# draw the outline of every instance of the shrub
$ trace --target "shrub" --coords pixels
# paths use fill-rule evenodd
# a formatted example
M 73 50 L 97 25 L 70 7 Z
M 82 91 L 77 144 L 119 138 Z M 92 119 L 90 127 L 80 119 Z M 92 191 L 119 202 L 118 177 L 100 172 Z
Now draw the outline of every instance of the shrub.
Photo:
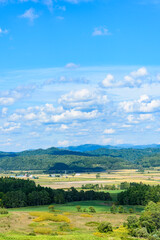
M 44 212 L 31 212 L 30 214 L 33 216 L 37 216 L 37 218 L 32 221 L 37 222 L 39 222 L 47 220 L 55 222 L 65 222 L 69 223 L 70 221 L 71 220 L 67 217 L 63 215 L 58 214 L 56 215 L 52 213 Z
M 35 236 L 37 235 L 33 232 L 32 232 L 27 235 L 31 236 Z
M 41 234 L 48 235 L 52 233 L 52 229 L 48 228 L 47 228 L 38 227 L 34 229 L 34 232 L 38 234 Z
M 107 222 L 103 222 L 99 224 L 98 228 L 99 232 L 103 233 L 112 232 L 113 231 L 111 223 Z
M 124 208 L 121 206 L 118 207 L 118 212 L 120 213 L 124 213 Z
M 68 216 L 72 214 L 69 212 L 64 212 L 63 215 Z
M 129 229 L 136 228 L 138 228 L 138 220 L 136 216 L 129 216 L 127 219 L 127 223 L 126 224 Z
M 7 209 L 3 208 L 0 208 L 0 214 L 8 214 L 8 213 Z
M 49 211 L 54 212 L 55 211 L 54 206 L 55 205 L 51 205 L 48 207 Z
M 117 208 L 116 208 L 115 204 L 113 204 L 110 209 L 110 212 L 114 214 L 117 212 Z
M 129 208 L 129 213 L 134 213 L 134 212 L 133 208 Z
M 149 234 L 148 233 L 146 228 L 136 228 L 138 229 L 134 229 L 132 233 L 133 236 L 143 238 L 147 238 Z
M 81 206 L 77 205 L 79 206 L 76 206 L 78 212 L 81 212 Z
M 94 217 L 92 215 L 88 214 L 84 214 L 86 213 L 79 215 L 82 217 Z
M 90 208 L 89 206 L 89 211 L 93 213 L 97 213 L 96 212 L 95 208 L 91 206 Z
M 95 236 L 98 237 L 103 237 L 102 233 L 98 232 L 96 232 L 92 234 Z
M 91 227 L 96 227 L 100 224 L 98 222 L 90 221 L 92 222 L 88 222 L 84 225 Z
M 59 226 L 59 230 L 62 231 L 66 231 L 64 232 L 71 231 L 71 228 L 69 224 L 67 223 L 63 223 L 63 224 Z

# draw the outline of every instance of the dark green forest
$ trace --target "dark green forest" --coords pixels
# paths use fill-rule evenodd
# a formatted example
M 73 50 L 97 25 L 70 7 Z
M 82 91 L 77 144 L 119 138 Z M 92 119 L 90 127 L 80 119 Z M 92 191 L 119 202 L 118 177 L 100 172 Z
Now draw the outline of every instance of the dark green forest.
M 0 178 L 0 205 L 1 207 L 12 208 L 30 206 L 43 205 L 47 205 L 53 203 L 62 204 L 68 202 L 76 201 L 95 200 L 112 200 L 110 195 L 109 193 L 101 192 L 96 192 L 92 190 L 88 191 L 84 191 L 82 190 L 79 192 L 74 188 L 73 187 L 65 191 L 62 189 L 52 189 L 47 187 L 43 187 L 39 185 L 37 187 L 34 181 L 30 180 L 19 179 L 11 178 L 4 177 Z
M 160 185 L 153 186 L 140 183 L 130 183 L 130 187 L 125 191 L 120 192 L 117 197 L 119 205 L 145 205 L 151 201 L 155 202 L 156 203 L 160 201 Z
M 133 148 L 113 149 L 101 148 L 91 151 L 83 152 L 73 151 L 51 147 L 53 148 L 45 149 L 47 150 L 41 149 L 20 152 L 16 153 L 9 152 L 9 153 L 4 152 L 0 152 L 0 168 L 3 172 L 3 170 L 45 170 L 43 171 L 65 170 L 79 172 L 95 172 L 109 170 L 126 169 L 137 168 L 141 168 L 160 167 L 160 148 L 149 148 L 137 149 Z M 58 170 L 56 164 L 59 163 L 59 168 Z

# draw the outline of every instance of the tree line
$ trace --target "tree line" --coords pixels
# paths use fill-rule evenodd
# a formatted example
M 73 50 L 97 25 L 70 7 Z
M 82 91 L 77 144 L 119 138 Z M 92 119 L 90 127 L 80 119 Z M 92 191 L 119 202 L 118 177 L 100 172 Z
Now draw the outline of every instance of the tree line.
M 73 187 L 65 191 L 62 189 L 52 189 L 47 187 L 43 187 L 39 185 L 37 187 L 34 181 L 30 180 L 19 179 L 11 178 L 4 177 L 0 178 L 0 205 L 1 207 L 12 208 L 30 206 L 43 205 L 47 205 L 53 203 L 62 204 L 68 202 L 76 201 L 95 200 L 111 200 L 111 197 L 109 193 L 100 192 L 96 192 L 92 190 L 88 191 L 78 191 Z
M 130 183 L 130 187 L 125 191 L 122 192 L 118 194 L 117 198 L 120 205 L 145 205 L 150 201 L 152 201 L 156 203 L 159 201 L 160 201 L 160 185 L 154 186 L 144 184 L 140 183 Z

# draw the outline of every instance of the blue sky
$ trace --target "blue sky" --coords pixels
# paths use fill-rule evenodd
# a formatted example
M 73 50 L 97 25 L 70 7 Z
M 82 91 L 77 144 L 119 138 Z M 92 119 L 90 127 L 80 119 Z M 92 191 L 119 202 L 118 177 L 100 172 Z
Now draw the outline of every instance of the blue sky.
M 121 1 L 115 0 L 10 0 L 0 0 L 0 150 L 9 151 L 19 151 L 25 149 L 56 146 L 78 145 L 86 143 L 105 144 L 115 145 L 124 143 L 141 144 L 160 143 L 160 125 L 159 121 L 160 113 L 160 68 L 159 60 L 160 50 L 159 46 L 160 38 L 160 0 L 125 0 Z

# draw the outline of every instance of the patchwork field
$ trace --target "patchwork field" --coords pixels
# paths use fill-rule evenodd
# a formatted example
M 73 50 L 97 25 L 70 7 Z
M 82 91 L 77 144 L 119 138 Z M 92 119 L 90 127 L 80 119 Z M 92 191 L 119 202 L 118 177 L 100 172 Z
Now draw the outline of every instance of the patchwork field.
M 72 187 L 79 188 L 84 184 L 90 183 L 97 184 L 115 184 L 117 185 L 124 181 L 131 182 L 137 182 L 137 183 L 141 182 L 152 185 L 160 184 L 160 173 L 159 168 L 155 168 L 154 170 L 145 170 L 145 173 L 139 172 L 135 169 L 120 170 L 100 173 L 100 177 L 98 178 L 96 177 L 97 173 L 84 173 L 73 176 L 68 174 L 69 175 L 64 175 L 60 177 L 50 177 L 49 175 L 43 174 L 32 174 L 32 170 L 30 172 L 34 178 L 34 176 L 38 177 L 38 179 L 32 179 L 37 183 L 35 184 L 39 184 L 42 186 L 47 186 L 55 189 L 62 188 L 64 188 L 63 189 Z M 15 174 L 19 175 L 20 172 L 15 171 L 10 174 L 0 174 L 0 176 L 8 176 L 15 175 Z

